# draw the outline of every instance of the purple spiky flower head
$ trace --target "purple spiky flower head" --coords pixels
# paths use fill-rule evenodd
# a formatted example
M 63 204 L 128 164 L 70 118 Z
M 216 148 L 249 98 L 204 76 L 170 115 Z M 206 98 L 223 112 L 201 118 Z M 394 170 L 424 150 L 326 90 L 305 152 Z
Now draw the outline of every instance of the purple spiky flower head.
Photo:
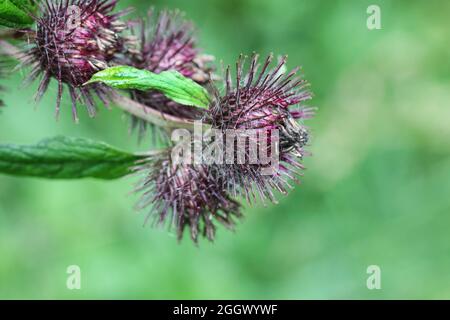
M 304 102 L 311 99 L 313 95 L 307 90 L 308 82 L 297 75 L 299 68 L 286 72 L 286 57 L 282 57 L 274 69 L 270 68 L 273 58 L 272 54 L 260 66 L 257 54 L 252 57 L 248 72 L 244 74 L 244 58 L 240 57 L 237 63 L 236 80 L 232 80 L 229 66 L 225 76 L 225 94 L 221 96 L 217 91 L 215 101 L 210 108 L 208 118 L 213 128 L 218 129 L 225 133 L 230 130 L 235 130 L 248 139 L 244 146 L 234 147 L 233 163 L 224 163 L 217 167 L 221 175 L 227 177 L 225 181 L 227 189 L 231 190 L 233 194 L 245 196 L 250 202 L 255 196 L 254 188 L 263 200 L 268 199 L 276 203 L 273 189 L 286 194 L 290 187 L 289 180 L 297 180 L 296 176 L 303 167 L 300 162 L 307 153 L 304 149 L 308 142 L 308 131 L 301 121 L 313 116 L 313 109 L 305 106 Z M 269 163 L 250 162 L 251 146 L 256 146 L 268 156 L 276 156 L 278 161 L 272 171 L 262 171 L 273 165 Z M 245 160 L 240 162 L 236 158 L 238 149 L 244 152 Z M 249 135 L 248 132 L 257 132 Z
M 215 59 L 208 55 L 202 54 L 196 45 L 194 26 L 184 18 L 184 14 L 178 11 L 161 11 L 157 16 L 151 9 L 146 19 L 138 21 L 132 32 L 137 42 L 135 48 L 130 49 L 128 64 L 140 69 L 145 69 L 155 73 L 159 73 L 170 70 L 174 70 L 202 85 L 207 83 L 210 79 L 210 73 L 214 70 L 209 63 Z M 132 98 L 142 104 L 170 115 L 174 115 L 187 119 L 200 119 L 204 114 L 203 110 L 193 107 L 184 106 L 167 99 L 161 92 L 151 91 L 132 91 Z M 138 128 L 141 138 L 146 129 L 147 123 L 132 117 L 132 129 Z
M 117 52 L 123 49 L 123 40 L 119 34 L 127 27 L 118 18 L 127 12 L 112 13 L 118 0 L 45 0 L 40 3 L 40 15 L 36 20 L 37 28 L 32 49 L 26 55 L 26 62 L 33 67 L 27 81 L 30 82 L 42 75 L 36 98 L 38 102 L 46 91 L 52 78 L 57 80 L 58 86 L 56 112 L 57 116 L 60 110 L 60 106 L 63 89 L 63 84 L 67 85 L 72 101 L 72 113 L 75 120 L 77 120 L 77 101 L 81 99 L 87 107 L 90 116 L 94 116 L 96 111 L 93 99 L 93 93 L 97 94 L 105 103 L 107 102 L 105 89 L 98 84 L 83 86 L 97 71 L 107 68 Z
M 203 165 L 185 164 L 174 161 L 170 152 L 163 152 L 136 168 L 138 174 L 143 176 L 141 180 L 136 187 L 135 192 L 143 192 L 136 208 L 141 209 L 152 206 L 148 218 L 153 216 L 155 225 L 162 225 L 168 221 L 176 230 L 177 237 L 181 241 L 185 228 L 189 230 L 192 239 L 196 244 L 200 235 L 213 242 L 216 231 L 215 221 L 232 230 L 235 225 L 235 219 L 241 217 L 240 204 L 229 196 L 227 192 L 223 190 L 219 179 L 213 175 L 207 166 Z

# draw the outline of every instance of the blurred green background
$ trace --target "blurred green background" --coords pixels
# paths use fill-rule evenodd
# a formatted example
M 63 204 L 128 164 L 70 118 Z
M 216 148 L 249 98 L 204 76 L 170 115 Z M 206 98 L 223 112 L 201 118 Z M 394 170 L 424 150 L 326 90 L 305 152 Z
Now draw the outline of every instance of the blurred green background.
M 121 9 L 131 5 L 138 9 L 134 14 L 143 13 L 149 5 L 183 10 L 197 24 L 200 34 L 200 47 L 231 65 L 240 53 L 289 54 L 289 66 L 302 65 L 315 94 L 314 105 L 320 108 L 316 118 L 308 122 L 313 132 L 312 151 L 314 155 L 305 161 L 308 168 L 302 182 L 288 197 L 281 197 L 279 205 L 245 209 L 246 218 L 234 234 L 220 228 L 215 244 L 204 241 L 196 248 L 187 238 L 180 245 L 167 230 L 142 227 L 145 214 L 136 214 L 132 207 L 137 198 L 130 193 L 133 177 L 111 182 L 90 180 L 76 181 L 51 181 L 0 176 L 0 298 L 44 298 L 79 299 L 84 298 L 217 299 L 301 299 L 450 298 L 450 107 L 449 1 L 419 1 L 239 0 L 120 1 Z M 130 151 L 149 149 L 149 141 L 138 147 L 135 137 L 128 136 L 128 121 L 119 110 L 102 110 L 96 119 L 89 119 L 85 111 L 78 126 L 71 121 L 69 100 L 65 98 L 61 120 L 54 120 L 55 83 L 36 109 L 31 98 L 38 84 L 19 90 L 25 70 L 0 81 L 9 90 L 3 98 L 9 106 L 0 114 L 0 143 L 34 143 L 43 138 L 60 134 L 98 139 Z M 367 8 L 371 4 L 381 5 L 382 30 L 369 31 L 366 26 Z M 66 267 L 79 264 L 82 274 L 82 290 L 66 289 Z M 382 272 L 382 290 L 368 290 L 366 269 L 369 265 L 379 265 Z

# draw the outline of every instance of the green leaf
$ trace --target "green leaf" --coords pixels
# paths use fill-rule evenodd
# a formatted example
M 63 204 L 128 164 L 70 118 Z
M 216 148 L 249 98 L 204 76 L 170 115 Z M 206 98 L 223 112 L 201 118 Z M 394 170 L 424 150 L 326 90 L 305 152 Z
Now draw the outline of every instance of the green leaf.
M 116 66 L 101 71 L 95 74 L 87 84 L 97 82 L 101 82 L 113 88 L 120 89 L 134 89 L 142 91 L 152 90 L 156 90 L 160 91 L 171 100 L 184 105 L 200 107 L 201 108 L 207 108 L 210 102 L 208 93 L 205 88 L 188 78 L 175 71 L 166 71 L 156 74 L 146 70 L 141 70 L 128 66 Z
M 30 0 L 0 0 L 0 25 L 6 26 L 12 28 L 23 28 L 28 26 L 34 22 L 34 20 L 29 14 L 35 12 L 36 6 L 34 2 Z
M 6 144 L 0 144 L 0 173 L 21 176 L 27 176 L 54 179 L 77 179 L 82 178 L 115 179 L 129 174 L 131 169 L 137 161 L 143 159 L 144 156 L 131 154 L 114 148 L 104 143 L 80 138 L 71 138 L 59 136 L 54 138 L 44 140 L 36 145 L 29 146 Z

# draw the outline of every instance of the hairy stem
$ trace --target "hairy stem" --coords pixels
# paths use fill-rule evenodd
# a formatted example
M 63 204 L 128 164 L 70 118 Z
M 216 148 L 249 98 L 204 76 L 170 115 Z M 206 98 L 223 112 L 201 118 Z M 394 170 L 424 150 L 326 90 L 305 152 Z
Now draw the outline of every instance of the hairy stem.
M 3 30 L 0 30 L 0 39 L 4 40 L 17 39 L 21 39 L 27 37 L 27 38 L 31 38 L 35 36 L 35 32 L 30 29 L 15 30 L 13 29 L 7 29 Z
M 117 107 L 137 117 L 155 125 L 161 127 L 168 129 L 174 129 L 179 128 L 192 129 L 194 124 L 195 123 L 190 120 L 180 118 L 160 112 L 145 105 L 139 103 L 131 99 L 114 92 L 112 95 L 112 99 Z
M 193 128 L 194 122 L 190 120 L 181 118 L 163 113 L 152 108 L 137 102 L 114 92 L 112 95 L 112 99 L 117 107 L 145 121 L 169 130 L 178 128 L 191 129 Z M 24 57 L 20 50 L 15 46 L 4 40 L 0 40 L 0 52 L 12 57 L 22 62 Z

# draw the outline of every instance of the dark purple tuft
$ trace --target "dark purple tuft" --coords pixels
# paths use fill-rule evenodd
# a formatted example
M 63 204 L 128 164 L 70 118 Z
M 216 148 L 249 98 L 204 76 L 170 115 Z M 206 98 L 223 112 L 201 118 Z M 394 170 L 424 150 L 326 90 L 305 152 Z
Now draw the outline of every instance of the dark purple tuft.
M 33 48 L 27 53 L 26 64 L 31 65 L 32 70 L 26 82 L 30 82 L 42 75 L 36 98 L 38 102 L 46 91 L 52 78 L 56 79 L 58 83 L 56 114 L 59 115 L 61 99 L 63 90 L 63 84 L 67 85 L 72 101 L 72 112 L 74 119 L 78 120 L 76 104 L 81 99 L 87 107 L 89 115 L 94 116 L 96 111 L 92 93 L 96 94 L 106 103 L 106 90 L 98 84 L 83 86 L 97 71 L 105 69 L 114 57 L 123 47 L 123 40 L 119 35 L 126 27 L 124 23 L 120 22 L 119 18 L 124 12 L 113 14 L 117 0 L 44 0 L 40 6 L 41 15 L 36 20 L 37 28 Z
M 132 32 L 136 39 L 136 47 L 129 50 L 129 60 L 125 63 L 140 69 L 145 69 L 155 73 L 171 70 L 177 71 L 186 77 L 190 78 L 200 84 L 206 84 L 210 79 L 210 73 L 212 69 L 209 64 L 214 59 L 210 56 L 202 55 L 196 45 L 196 41 L 194 37 L 194 29 L 191 23 L 184 20 L 183 14 L 179 12 L 163 11 L 157 15 L 150 11 L 146 20 L 139 21 L 136 27 L 132 28 Z M 142 104 L 167 114 L 187 119 L 201 119 L 203 115 L 203 110 L 190 106 L 183 106 L 168 99 L 161 93 L 154 91 L 143 92 L 134 90 L 131 97 Z M 138 129 L 140 137 L 146 132 L 147 123 L 132 117 L 132 129 Z
M 219 165 L 218 170 L 227 180 L 227 187 L 234 195 L 244 195 L 250 202 L 255 196 L 254 187 L 263 200 L 268 199 L 276 203 L 273 189 L 286 194 L 290 187 L 289 180 L 297 180 L 296 176 L 303 167 L 299 162 L 307 152 L 303 149 L 308 142 L 308 131 L 300 121 L 313 116 L 313 109 L 303 105 L 304 102 L 311 99 L 312 95 L 307 89 L 308 85 L 307 81 L 297 76 L 298 68 L 287 73 L 285 69 L 286 57 L 282 58 L 274 69 L 269 68 L 274 57 L 269 56 L 262 65 L 258 65 L 258 56 L 254 54 L 250 64 L 249 70 L 244 76 L 244 58 L 240 58 L 237 63 L 236 80 L 232 80 L 229 67 L 227 68 L 225 78 L 225 93 L 222 97 L 216 92 L 216 100 L 210 109 L 208 120 L 212 122 L 213 128 L 220 129 L 223 133 L 230 129 L 239 130 L 255 130 L 266 134 L 265 139 L 271 139 L 275 137 L 274 130 L 278 130 L 279 140 L 277 155 L 279 159 L 279 167 L 271 174 L 262 176 L 261 171 L 266 165 L 249 162 Z M 263 145 L 258 135 L 255 141 L 250 141 L 245 149 L 247 160 L 249 155 L 249 144 Z M 270 141 L 264 141 L 268 147 L 265 151 L 272 152 Z
M 137 192 L 143 193 L 137 207 L 142 209 L 153 205 L 151 212 L 148 217 L 154 217 L 154 224 L 162 225 L 169 220 L 171 226 L 175 226 L 178 239 L 181 240 L 185 229 L 189 229 L 192 240 L 197 243 L 200 234 L 213 242 L 216 230 L 215 220 L 231 230 L 235 225 L 235 218 L 241 218 L 240 204 L 231 198 L 220 186 L 220 179 L 212 175 L 207 166 L 199 165 L 174 164 L 168 151 L 160 155 L 154 157 L 148 162 L 137 168 L 138 173 L 144 176 L 136 188 Z

